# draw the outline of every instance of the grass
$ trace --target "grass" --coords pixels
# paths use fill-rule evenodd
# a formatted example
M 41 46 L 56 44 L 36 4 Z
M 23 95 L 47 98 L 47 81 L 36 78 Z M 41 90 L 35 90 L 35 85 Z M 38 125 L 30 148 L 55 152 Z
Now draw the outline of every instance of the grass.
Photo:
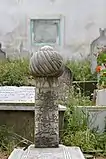
M 73 61 L 75 60 L 71 61 L 67 61 L 66 64 L 66 65 L 73 73 L 74 79 L 77 81 L 90 81 L 97 80 L 96 77 L 97 79 L 96 73 L 92 74 L 91 73 L 90 61 L 87 59 L 85 59 L 81 61 Z
M 15 138 L 14 140 L 13 136 L 11 136 L 10 132 L 9 134 L 10 130 L 7 126 L 3 125 L 1 125 L 0 128 L 0 150 L 6 152 L 8 154 L 10 154 L 14 147 L 15 143 Z
M 83 152 L 88 151 L 86 152 L 90 152 L 94 151 L 97 152 L 97 153 L 102 151 L 102 154 L 105 155 L 106 153 L 106 134 L 105 130 L 103 133 L 98 133 L 97 130 L 91 130 L 88 126 L 88 122 L 89 114 L 87 114 L 76 106 L 87 106 L 91 105 L 90 97 L 82 95 L 79 89 L 76 93 L 76 91 L 74 91 L 74 88 L 70 90 L 69 98 L 67 104 L 67 109 L 65 113 L 65 121 L 63 134 L 62 139 L 63 144 L 64 144 L 68 146 L 76 146 L 80 147 Z M 93 125 L 92 121 L 91 122 Z

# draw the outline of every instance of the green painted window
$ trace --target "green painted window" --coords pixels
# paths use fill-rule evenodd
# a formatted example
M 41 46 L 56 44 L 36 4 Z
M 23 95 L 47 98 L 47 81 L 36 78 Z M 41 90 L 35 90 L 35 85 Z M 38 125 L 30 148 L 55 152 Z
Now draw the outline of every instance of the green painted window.
M 32 44 L 38 45 L 45 44 L 55 44 L 53 45 L 58 44 L 59 46 L 60 42 L 60 20 L 58 19 L 31 19 L 31 40 Z

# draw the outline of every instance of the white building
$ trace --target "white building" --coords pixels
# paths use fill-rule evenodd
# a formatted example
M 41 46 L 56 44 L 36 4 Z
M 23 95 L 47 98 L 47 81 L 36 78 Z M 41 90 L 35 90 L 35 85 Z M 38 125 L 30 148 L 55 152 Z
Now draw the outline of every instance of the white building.
M 106 27 L 106 22 L 105 18 L 106 12 L 105 5 L 106 7 L 106 0 L 0 0 L 0 40 L 3 44 L 3 46 L 8 56 L 21 56 L 21 55 L 25 56 L 34 51 L 40 46 L 45 44 L 50 45 L 48 44 L 55 45 L 59 49 L 64 57 L 72 57 L 79 58 L 78 54 L 84 57 L 84 56 L 88 55 L 90 50 L 89 47 L 92 40 L 99 36 L 99 28 Z

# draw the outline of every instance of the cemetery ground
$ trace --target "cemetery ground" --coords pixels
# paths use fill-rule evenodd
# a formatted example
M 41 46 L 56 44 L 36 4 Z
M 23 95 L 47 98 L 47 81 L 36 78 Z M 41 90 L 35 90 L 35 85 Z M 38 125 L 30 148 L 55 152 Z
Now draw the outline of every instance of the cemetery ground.
M 0 152 L 0 159 L 8 159 L 8 156 L 6 152 Z
M 91 131 L 87 126 L 87 118 L 84 114 L 80 113 L 73 108 L 76 106 L 85 106 L 92 105 L 90 98 L 91 97 L 87 95 L 86 96 L 84 90 L 82 94 L 80 87 L 77 84 L 77 89 L 71 88 L 70 91 L 69 97 L 66 104 L 65 102 L 66 107 L 67 105 L 67 110 L 65 113 L 65 121 L 63 133 L 62 138 L 61 140 L 64 145 L 71 146 L 79 146 L 83 152 L 88 151 L 88 152 L 93 151 L 99 150 L 103 152 L 102 153 L 98 154 L 102 156 L 97 158 L 99 159 L 103 159 L 102 155 L 103 156 L 104 156 L 106 155 L 106 131 L 105 131 L 101 134 L 97 133 L 95 129 L 95 131 Z M 0 85 L 3 86 L 30 86 L 31 84 L 31 80 L 33 79 L 28 70 L 29 64 L 30 63 L 26 60 L 17 60 L 13 61 L 9 61 L 1 63 L 0 64 Z M 73 71 L 74 76 L 75 80 L 80 81 L 88 81 L 95 80 L 96 76 L 95 75 L 91 75 L 89 62 L 87 60 L 77 63 L 72 61 L 72 62 L 68 61 L 66 65 Z M 0 128 L 0 145 L 1 149 L 0 154 L 0 159 L 7 159 L 8 155 L 10 154 L 14 147 L 13 142 L 8 134 L 8 128 L 2 130 L 1 126 Z M 64 104 L 64 101 L 61 101 L 61 104 Z

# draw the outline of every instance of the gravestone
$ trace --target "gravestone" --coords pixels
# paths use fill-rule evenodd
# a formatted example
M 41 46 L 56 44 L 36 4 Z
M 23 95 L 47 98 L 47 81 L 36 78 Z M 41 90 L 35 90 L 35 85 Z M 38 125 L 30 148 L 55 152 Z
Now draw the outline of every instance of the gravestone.
M 58 147 L 59 145 L 59 137 L 58 110 L 57 98 L 58 96 L 57 92 L 58 86 L 58 78 L 63 72 L 63 62 L 61 57 L 56 51 L 55 53 L 53 49 L 54 48 L 46 46 L 48 47 L 42 47 L 37 53 L 33 54 L 35 55 L 31 58 L 30 69 L 33 75 L 36 79 L 35 78 L 36 84 L 36 96 L 35 103 L 36 101 L 35 112 L 35 147 L 40 147 L 38 148 L 44 147 L 42 148 L 53 147 Z
M 2 49 L 2 44 L 0 42 L 0 60 L 2 60 L 6 59 L 6 54 Z
M 59 94 L 58 98 L 59 102 L 63 104 L 64 105 L 68 104 L 67 103 L 68 98 L 69 96 L 69 92 L 71 88 L 72 84 L 73 76 L 72 72 L 66 65 L 64 68 L 64 72 L 63 73 L 59 78 L 59 91 L 58 89 Z
M 90 46 L 90 50 L 91 56 L 90 55 L 91 61 L 91 72 L 94 73 L 97 65 L 97 56 L 99 51 L 100 53 L 101 48 L 106 47 L 106 28 L 102 29 L 100 28 L 99 30 L 100 36 L 93 41 Z
M 23 149 L 14 149 L 14 150 L 10 156 L 9 159 L 15 159 L 17 155 L 17 159 L 26 159 L 24 158 L 31 159 L 80 159 L 84 159 L 84 157 L 82 153 L 78 147 L 67 147 L 63 145 L 59 145 L 59 129 L 58 108 L 58 101 L 57 103 L 58 95 L 58 89 L 59 85 L 58 81 L 58 77 L 62 75 L 64 68 L 63 61 L 62 57 L 51 47 L 49 46 L 45 46 L 41 48 L 32 56 L 30 63 L 30 69 L 32 73 L 35 78 L 36 83 L 36 87 L 35 108 L 35 138 L 34 145 L 29 146 L 27 150 L 23 151 L 21 150 Z

